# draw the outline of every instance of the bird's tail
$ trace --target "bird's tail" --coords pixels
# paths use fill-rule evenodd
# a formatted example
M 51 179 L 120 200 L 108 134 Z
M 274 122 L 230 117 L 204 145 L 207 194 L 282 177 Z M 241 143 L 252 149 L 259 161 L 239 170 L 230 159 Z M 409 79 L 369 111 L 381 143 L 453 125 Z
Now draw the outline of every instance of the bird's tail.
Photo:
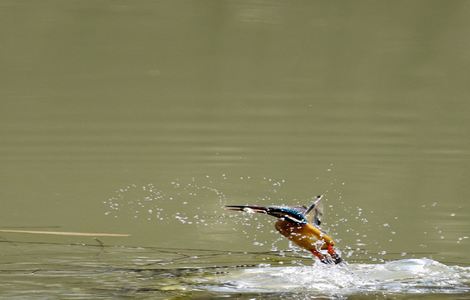
M 310 222 L 317 226 L 320 226 L 321 222 L 321 218 L 323 214 L 323 209 L 320 202 L 322 200 L 323 196 L 324 195 L 320 195 L 316 197 L 313 203 L 306 209 L 305 214 Z

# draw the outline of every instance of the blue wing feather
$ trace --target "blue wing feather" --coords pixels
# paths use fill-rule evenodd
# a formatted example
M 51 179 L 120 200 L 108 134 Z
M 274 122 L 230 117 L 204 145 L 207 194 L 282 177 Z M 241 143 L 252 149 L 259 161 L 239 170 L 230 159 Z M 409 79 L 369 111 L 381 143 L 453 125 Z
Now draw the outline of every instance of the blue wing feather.
M 289 219 L 295 222 L 302 223 L 308 223 L 308 221 L 305 215 L 297 208 L 292 207 L 274 206 L 271 206 L 267 207 L 267 214 L 280 218 L 284 217 Z

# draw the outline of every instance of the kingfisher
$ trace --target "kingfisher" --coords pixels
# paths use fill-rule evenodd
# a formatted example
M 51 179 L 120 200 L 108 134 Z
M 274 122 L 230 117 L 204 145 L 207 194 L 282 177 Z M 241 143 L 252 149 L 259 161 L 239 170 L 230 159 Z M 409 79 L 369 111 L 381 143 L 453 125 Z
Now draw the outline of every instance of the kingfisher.
M 320 227 L 321 222 L 320 218 L 322 214 L 319 205 L 322 195 L 318 195 L 310 206 L 296 206 L 292 207 L 288 206 L 268 206 L 246 205 L 229 205 L 225 206 L 228 210 L 267 214 L 277 218 L 275 225 L 277 231 L 300 247 L 309 251 L 323 263 L 328 264 L 338 264 L 342 262 L 342 259 L 334 247 L 335 243 L 332 238 L 323 231 Z M 326 253 L 322 251 L 320 250 L 326 250 Z

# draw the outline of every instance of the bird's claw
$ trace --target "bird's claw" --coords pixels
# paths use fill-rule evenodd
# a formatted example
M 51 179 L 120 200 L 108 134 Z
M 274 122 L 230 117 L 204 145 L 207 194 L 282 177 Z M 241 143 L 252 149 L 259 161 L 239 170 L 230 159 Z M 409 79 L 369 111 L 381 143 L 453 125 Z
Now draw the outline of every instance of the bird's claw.
M 324 255 L 321 259 L 320 257 L 320 261 L 325 264 L 341 264 L 339 263 L 343 262 L 342 258 L 337 255 L 332 256 L 328 255 Z
M 338 254 L 333 254 L 335 255 L 331 255 L 333 256 L 331 257 L 333 261 L 336 264 L 338 264 L 344 261 L 342 259 Z
M 333 264 L 335 263 L 331 257 L 327 255 L 324 255 L 323 258 L 320 259 L 321 262 L 325 264 Z

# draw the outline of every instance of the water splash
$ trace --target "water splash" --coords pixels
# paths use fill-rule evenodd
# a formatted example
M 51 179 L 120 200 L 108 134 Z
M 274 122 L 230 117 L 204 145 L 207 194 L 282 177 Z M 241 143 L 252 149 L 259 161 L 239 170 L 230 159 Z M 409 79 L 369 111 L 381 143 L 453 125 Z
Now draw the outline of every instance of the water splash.
M 158 223 L 163 226 L 186 225 L 197 228 L 201 226 L 208 228 L 230 228 L 246 236 L 247 242 L 260 248 L 266 248 L 276 249 L 281 240 L 276 239 L 277 235 L 272 226 L 272 220 L 256 215 L 227 213 L 222 207 L 227 204 L 240 203 L 266 205 L 298 205 L 307 204 L 318 192 L 312 191 L 313 195 L 296 198 L 289 189 L 289 181 L 283 178 L 277 178 L 268 176 L 232 175 L 224 173 L 216 176 L 203 176 L 181 179 L 177 179 L 157 184 L 132 184 L 119 188 L 104 203 L 106 209 L 105 215 L 116 218 L 130 219 L 136 222 Z M 330 165 L 326 188 L 328 209 L 323 228 L 332 235 L 341 243 L 339 232 L 346 232 L 355 239 L 342 244 L 342 248 L 346 250 L 349 258 L 355 258 L 364 254 L 361 250 L 368 244 L 367 237 L 364 233 L 365 228 L 357 228 L 351 225 L 351 219 L 355 218 L 367 221 L 366 214 L 362 208 L 347 205 L 342 197 L 342 190 L 345 183 L 337 181 Z M 315 181 L 319 180 L 318 176 Z
M 227 204 L 296 205 L 305 204 L 319 192 L 318 188 L 310 195 L 300 195 L 293 192 L 291 180 L 266 176 L 252 176 L 245 174 L 223 174 L 174 179 L 156 184 L 131 184 L 118 189 L 104 202 L 105 214 L 109 217 L 128 220 L 151 226 L 158 222 L 159 227 L 188 226 L 187 231 L 210 230 L 214 228 L 220 233 L 234 232 L 245 237 L 246 243 L 261 250 L 287 249 L 283 239 L 278 239 L 278 234 L 273 228 L 273 221 L 265 216 L 227 213 L 222 207 Z M 315 183 L 319 178 L 318 176 L 313 183 L 327 189 L 320 192 L 325 192 L 325 216 L 322 228 L 334 237 L 345 258 L 349 260 L 366 258 L 373 262 L 381 262 L 392 257 L 388 253 L 405 250 L 409 253 L 412 249 L 397 249 L 396 244 L 404 233 L 398 224 L 398 217 L 391 215 L 386 217 L 343 197 L 344 182 L 337 179 L 331 164 L 321 184 Z M 468 235 L 461 233 L 454 236 L 456 244 L 468 243 Z M 445 231 L 435 226 L 433 231 L 443 239 Z M 427 242 L 421 239 L 417 244 L 422 248 L 427 248 Z M 436 201 L 431 207 L 437 206 Z M 296 246 L 290 249 L 296 251 Z
M 226 196 L 220 191 L 212 186 L 208 185 L 209 179 L 205 178 L 205 182 L 198 182 L 194 177 L 191 181 L 183 182 L 177 179 L 165 184 L 157 185 L 150 183 L 142 185 L 133 184 L 117 189 L 110 198 L 103 202 L 106 208 L 105 215 L 117 218 L 121 217 L 149 221 L 154 221 L 166 224 L 170 224 L 175 221 L 180 223 L 192 225 L 197 224 L 207 225 L 205 219 L 213 213 L 201 204 L 200 199 L 208 199 L 213 204 L 205 206 L 212 207 L 222 207 Z
M 192 284 L 197 284 L 199 288 L 218 293 L 291 293 L 310 297 L 315 296 L 338 297 L 356 294 L 371 293 L 394 294 L 458 293 L 470 293 L 470 267 L 447 266 L 431 259 L 406 259 L 393 261 L 381 264 L 352 264 L 340 266 L 332 266 L 316 263 L 312 266 L 273 267 L 269 266 L 234 270 L 226 270 L 223 274 L 193 280 Z

